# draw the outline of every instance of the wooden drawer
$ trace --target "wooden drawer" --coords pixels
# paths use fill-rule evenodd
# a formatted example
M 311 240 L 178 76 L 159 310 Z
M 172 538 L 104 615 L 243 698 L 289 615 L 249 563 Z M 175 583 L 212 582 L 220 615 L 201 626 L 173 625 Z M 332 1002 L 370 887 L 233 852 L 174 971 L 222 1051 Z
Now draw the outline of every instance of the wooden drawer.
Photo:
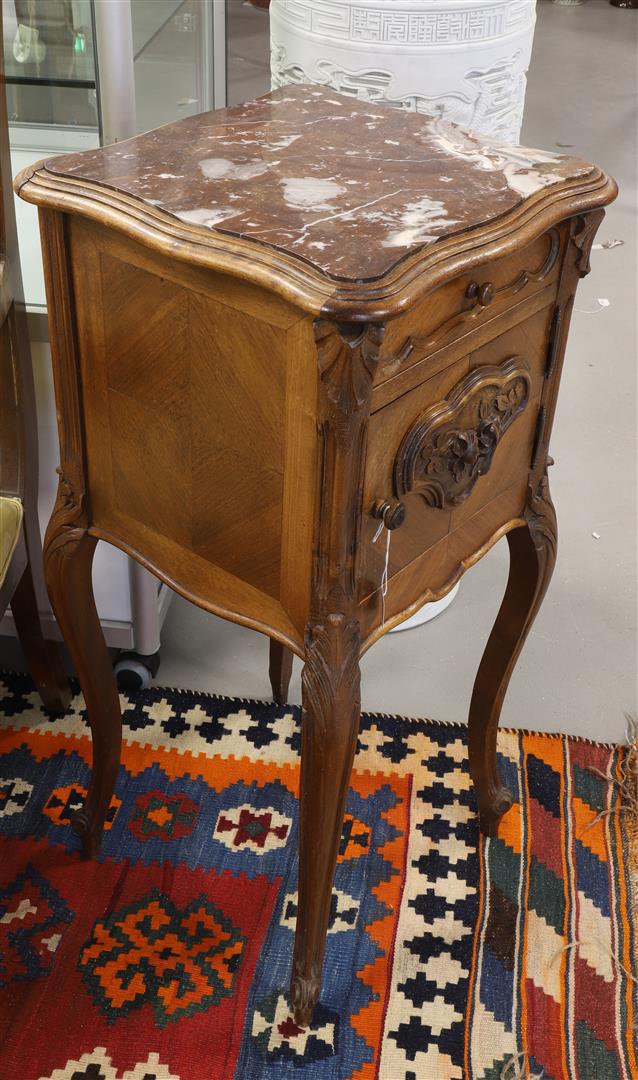
M 404 523 L 391 533 L 389 586 L 385 608 L 386 620 L 406 609 L 417 597 L 432 598 L 447 591 L 476 553 L 492 542 L 503 526 L 517 517 L 524 505 L 544 382 L 550 329 L 554 308 L 552 303 L 463 357 L 372 415 L 370 423 L 363 500 L 364 512 L 358 570 L 363 638 L 372 632 L 381 619 L 380 585 L 385 561 L 385 534 L 372 543 L 379 522 L 370 513 L 377 500 L 401 500 L 406 510 Z
M 420 302 L 409 312 L 392 321 L 387 329 L 375 378 L 375 386 L 379 387 L 417 365 L 428 367 L 429 361 L 451 342 L 484 327 L 490 320 L 551 285 L 558 277 L 563 239 L 563 231 L 553 228 L 513 254 L 499 260 L 492 260 L 451 281 Z M 390 396 L 385 387 L 385 399 Z M 398 385 L 397 392 L 403 392 Z

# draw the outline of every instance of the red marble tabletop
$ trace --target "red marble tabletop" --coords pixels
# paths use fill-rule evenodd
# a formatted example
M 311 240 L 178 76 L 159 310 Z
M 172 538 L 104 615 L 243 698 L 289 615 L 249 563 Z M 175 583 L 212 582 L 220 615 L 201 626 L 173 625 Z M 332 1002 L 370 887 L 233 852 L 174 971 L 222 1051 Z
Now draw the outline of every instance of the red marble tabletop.
M 351 282 L 378 279 L 406 256 L 427 245 L 498 218 L 543 188 L 592 173 L 592 165 L 571 157 L 502 144 L 438 119 L 359 101 L 318 86 L 289 86 L 237 107 L 196 115 L 106 148 L 53 158 L 45 166 L 50 173 L 78 178 L 122 192 L 198 228 L 237 236 L 297 255 L 330 277 Z

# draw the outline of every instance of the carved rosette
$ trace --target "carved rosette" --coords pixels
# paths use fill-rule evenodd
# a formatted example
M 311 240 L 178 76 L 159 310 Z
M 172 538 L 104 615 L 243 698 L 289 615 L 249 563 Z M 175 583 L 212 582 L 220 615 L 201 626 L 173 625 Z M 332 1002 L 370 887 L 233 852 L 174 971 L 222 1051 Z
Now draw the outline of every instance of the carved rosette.
M 443 509 L 458 506 L 469 497 L 478 479 L 489 471 L 497 448 L 506 431 L 528 405 L 531 382 L 527 364 L 516 356 L 497 367 L 479 368 L 463 379 L 444 400 L 430 407 L 406 434 L 396 457 L 394 475 L 395 492 L 398 498 L 416 491 L 431 508 Z
M 72 555 L 75 548 L 85 535 L 87 526 L 87 520 L 83 487 L 78 478 L 66 473 L 58 466 L 57 471 L 59 478 L 56 500 L 46 532 L 44 543 L 44 553 L 45 563 L 56 557 L 68 558 Z

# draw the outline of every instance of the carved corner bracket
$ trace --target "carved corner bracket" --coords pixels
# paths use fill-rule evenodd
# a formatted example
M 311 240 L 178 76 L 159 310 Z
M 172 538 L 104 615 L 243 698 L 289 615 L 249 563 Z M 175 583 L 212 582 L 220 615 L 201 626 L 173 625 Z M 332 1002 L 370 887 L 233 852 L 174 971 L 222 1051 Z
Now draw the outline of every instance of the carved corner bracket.
M 54 556 L 66 558 L 71 556 L 76 546 L 84 537 L 88 524 L 83 486 L 78 479 L 66 474 L 60 466 L 57 470 L 59 478 L 56 500 L 46 532 L 44 544 L 44 557 L 46 563 Z
M 593 241 L 599 226 L 604 216 L 604 210 L 597 210 L 578 217 L 574 221 L 572 227 L 571 238 L 576 250 L 576 267 L 581 277 L 586 276 L 591 271 L 590 257 Z
M 356 413 L 368 399 L 377 365 L 385 329 L 382 324 L 336 324 L 319 318 L 314 325 L 314 331 L 321 384 L 327 398 L 336 411 L 346 416 Z
M 422 496 L 430 507 L 443 509 L 458 506 L 469 497 L 478 479 L 489 471 L 497 448 L 506 431 L 528 405 L 531 385 L 528 365 L 519 357 L 512 357 L 499 366 L 484 367 L 471 372 L 441 401 L 430 407 L 405 435 L 395 459 L 394 476 L 395 494 L 399 497 L 415 492 Z
M 525 514 L 536 548 L 543 560 L 547 560 L 552 567 L 556 558 L 558 542 L 558 530 L 556 513 L 550 492 L 548 470 L 554 463 L 551 457 L 547 455 L 541 475 L 531 482 Z

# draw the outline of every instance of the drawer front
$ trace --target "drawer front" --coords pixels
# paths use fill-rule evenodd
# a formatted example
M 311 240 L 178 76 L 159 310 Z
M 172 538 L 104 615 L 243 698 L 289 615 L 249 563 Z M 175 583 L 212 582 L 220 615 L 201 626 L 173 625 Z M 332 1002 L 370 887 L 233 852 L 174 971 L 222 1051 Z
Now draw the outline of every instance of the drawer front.
M 395 320 L 388 326 L 375 379 L 375 386 L 381 386 L 429 358 L 458 338 L 483 329 L 491 319 L 552 284 L 558 277 L 564 233 L 558 228 L 553 228 L 510 256 L 486 263 L 444 285 L 422 301 L 409 312 Z M 398 393 L 404 392 L 399 385 Z
M 523 509 L 538 423 L 554 305 L 548 306 L 455 362 L 373 415 L 370 421 L 364 493 L 359 570 L 364 638 L 379 624 L 381 616 L 381 582 L 384 569 L 387 533 L 372 542 L 379 523 L 371 511 L 379 502 L 400 500 L 405 508 L 405 522 L 391 533 L 389 560 L 389 586 L 385 602 L 386 620 L 401 612 L 429 590 L 432 596 L 446 591 L 463 570 L 463 565 L 489 543 L 503 526 L 516 519 Z

